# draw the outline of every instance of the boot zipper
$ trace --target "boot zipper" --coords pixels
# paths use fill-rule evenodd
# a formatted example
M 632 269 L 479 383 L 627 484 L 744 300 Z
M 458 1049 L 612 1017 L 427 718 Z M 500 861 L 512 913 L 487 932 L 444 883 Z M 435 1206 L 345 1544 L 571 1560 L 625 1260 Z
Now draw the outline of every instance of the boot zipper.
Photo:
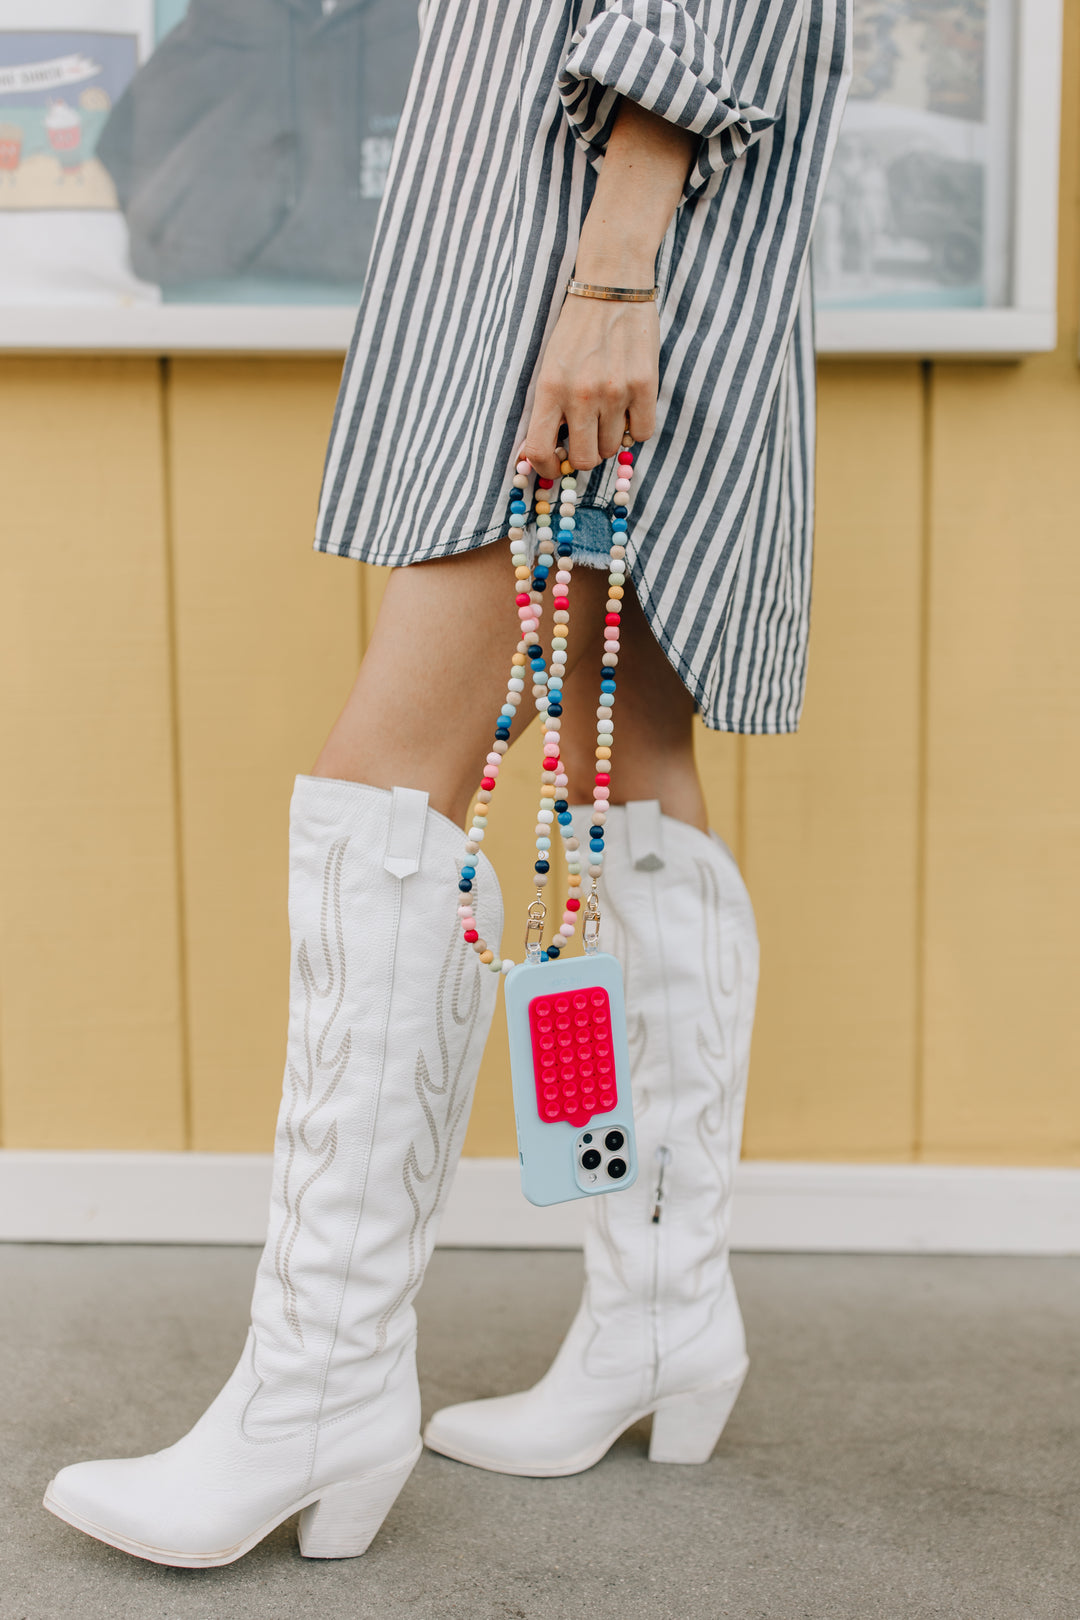
M 664 1174 L 671 1158 L 671 1149 L 662 1144 L 656 1148 L 657 1176 L 651 1221 L 652 1234 L 651 1279 L 649 1308 L 652 1360 L 651 1380 L 653 1397 L 658 1397 L 661 1381 L 660 1353 L 661 1349 L 659 1279 L 661 1230 L 660 1226 L 664 1193 Z M 664 861 L 658 860 L 647 887 L 655 937 L 660 943 L 660 974 L 664 1003 L 664 1019 L 667 1054 L 667 1077 L 670 1088 L 675 1085 L 670 988 L 664 948 L 664 930 L 654 872 L 663 870 Z M 675 1109 L 675 1099 L 672 1091 L 667 1110 L 667 1129 L 671 1130 Z
M 671 1157 L 670 1149 L 662 1145 L 655 1150 L 658 1167 L 651 1223 L 653 1229 L 652 1244 L 649 1312 L 650 1318 L 652 1365 L 651 1370 L 651 1393 L 654 1398 L 658 1394 L 660 1378 L 660 1336 L 659 1271 L 660 1227 L 664 1194 L 664 1174 Z
M 654 1198 L 654 1205 L 651 1218 L 652 1224 L 656 1225 L 660 1223 L 662 1210 L 664 1173 L 667 1162 L 670 1156 L 670 1150 L 663 1146 L 657 1149 L 656 1155 L 659 1165 Z

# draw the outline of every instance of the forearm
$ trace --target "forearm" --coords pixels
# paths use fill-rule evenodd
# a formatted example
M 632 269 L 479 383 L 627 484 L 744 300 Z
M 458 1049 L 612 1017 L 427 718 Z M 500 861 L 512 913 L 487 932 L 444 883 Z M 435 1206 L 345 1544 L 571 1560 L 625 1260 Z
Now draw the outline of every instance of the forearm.
M 645 287 L 652 285 L 656 253 L 678 205 L 699 144 L 699 137 L 624 98 L 620 107 L 597 182 L 594 197 L 581 232 L 576 264 L 577 278 L 606 285 Z
M 650 437 L 655 428 L 660 340 L 658 309 L 654 302 L 606 301 L 568 296 L 544 353 L 523 452 L 543 477 L 556 477 L 563 453 L 558 446 L 560 424 L 568 426 L 568 454 L 575 468 L 586 470 L 616 454 L 626 425 L 639 442 Z M 609 286 L 647 288 L 653 285 L 657 250 L 674 214 L 696 154 L 698 138 L 624 99 L 618 112 L 592 202 L 581 232 L 576 262 L 577 279 Z

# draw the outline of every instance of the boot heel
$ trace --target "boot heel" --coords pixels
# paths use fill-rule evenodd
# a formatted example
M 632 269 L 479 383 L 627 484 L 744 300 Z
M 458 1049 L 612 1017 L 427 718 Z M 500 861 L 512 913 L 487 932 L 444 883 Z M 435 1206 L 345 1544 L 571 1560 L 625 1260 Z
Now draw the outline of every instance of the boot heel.
M 745 1378 L 748 1362 L 735 1377 L 713 1388 L 671 1398 L 659 1405 L 653 1415 L 649 1455 L 649 1461 L 672 1464 L 704 1464 L 709 1460 L 731 1413 Z
M 330 1559 L 357 1557 L 366 1551 L 412 1471 L 422 1448 L 418 1448 L 406 1461 L 381 1470 L 365 1479 L 344 1482 L 327 1488 L 317 1501 L 304 1508 L 300 1515 L 298 1534 L 300 1552 L 303 1557 Z

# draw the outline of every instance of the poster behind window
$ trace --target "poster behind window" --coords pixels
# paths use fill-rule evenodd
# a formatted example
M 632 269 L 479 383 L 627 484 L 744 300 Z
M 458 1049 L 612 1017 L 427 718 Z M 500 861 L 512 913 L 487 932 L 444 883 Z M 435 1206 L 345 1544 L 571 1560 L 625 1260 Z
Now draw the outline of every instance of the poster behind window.
M 1010 189 L 1015 98 L 1013 84 L 1015 17 L 1011 0 L 855 0 L 854 69 L 850 94 L 816 230 L 813 249 L 816 303 L 820 310 L 918 310 L 1002 307 L 1010 301 Z
M 0 304 L 122 307 L 160 303 L 353 305 L 358 297 L 416 46 L 416 8 L 399 0 L 190 0 L 19 0 L 7 0 L 0 15 Z

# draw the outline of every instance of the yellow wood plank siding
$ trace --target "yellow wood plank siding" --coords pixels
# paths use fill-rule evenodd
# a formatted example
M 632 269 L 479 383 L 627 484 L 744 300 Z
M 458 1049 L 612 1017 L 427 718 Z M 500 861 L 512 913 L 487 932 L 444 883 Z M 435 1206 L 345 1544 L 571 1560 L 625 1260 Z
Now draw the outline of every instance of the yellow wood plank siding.
M 1056 353 L 1012 366 L 935 366 L 929 439 L 930 526 L 927 653 L 925 936 L 923 954 L 925 1029 L 920 1156 L 932 1161 L 1080 1164 L 1080 1028 L 1076 1017 L 1080 948 L 1080 374 L 1077 363 L 1080 273 L 1080 4 L 1066 4 L 1059 270 L 1059 343 Z
M 941 367 L 935 379 L 932 413 L 933 498 L 928 671 L 925 988 L 924 1155 L 935 1160 L 1080 1163 L 1080 1022 L 1077 1018 L 1080 917 L 1080 399 L 1074 366 L 1062 357 L 1022 367 Z
M 746 1150 L 749 1156 L 902 1159 L 912 1153 L 914 1137 L 920 625 L 922 388 L 918 365 L 850 365 L 821 367 L 818 519 L 808 696 L 803 726 L 797 738 L 747 738 L 743 866 L 758 917 L 762 948 L 760 1011 L 746 1124 Z
M 1056 355 L 1011 365 L 874 363 L 822 365 L 817 558 L 808 710 L 798 739 L 698 738 L 713 820 L 744 862 L 761 925 L 764 972 L 745 1143 L 749 1156 L 1072 1164 L 1080 1161 L 1080 1092 L 1074 988 L 1080 967 L 1080 377 L 1076 356 L 1080 282 L 1080 2 L 1068 0 L 1060 254 L 1061 341 Z M 157 361 L 48 360 L 0 363 L 0 451 L 5 461 L 0 543 L 0 1119 L 5 1146 L 266 1148 L 279 1092 L 286 1002 L 286 814 L 292 775 L 307 768 L 346 690 L 378 604 L 382 575 L 308 549 L 338 368 L 335 362 L 178 360 L 163 377 Z M 536 728 L 510 756 L 489 843 L 504 884 L 508 950 L 519 942 L 535 771 Z M 514 1152 L 501 1025 L 497 1024 L 482 1074 L 467 1149 L 486 1154 Z
M 183 1081 L 166 545 L 159 365 L 155 360 L 5 360 L 0 366 L 0 455 L 4 467 L 0 538 L 0 1035 L 4 1142 L 11 1147 L 174 1149 L 183 1146 Z
M 242 1150 L 268 1147 L 281 1083 L 288 978 L 287 889 L 288 806 L 294 775 L 308 770 L 355 674 L 361 644 L 360 572 L 342 560 L 315 556 L 310 547 L 321 467 L 340 367 L 335 362 L 176 360 L 170 366 L 167 413 L 175 564 L 178 732 L 191 1086 L 191 1144 L 195 1149 Z

